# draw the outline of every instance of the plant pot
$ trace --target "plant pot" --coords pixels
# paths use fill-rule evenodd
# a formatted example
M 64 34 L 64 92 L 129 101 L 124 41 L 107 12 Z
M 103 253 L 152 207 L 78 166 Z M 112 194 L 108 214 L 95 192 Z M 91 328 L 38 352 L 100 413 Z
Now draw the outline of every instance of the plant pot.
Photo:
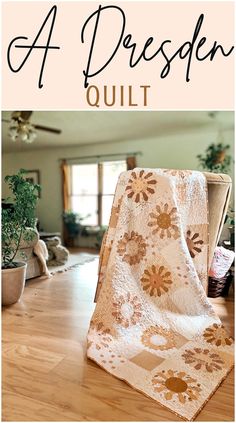
M 26 270 L 27 264 L 22 262 L 18 262 L 17 267 L 13 268 L 6 269 L 2 269 L 2 305 L 10 305 L 16 303 L 20 299 L 24 289 L 25 281 Z

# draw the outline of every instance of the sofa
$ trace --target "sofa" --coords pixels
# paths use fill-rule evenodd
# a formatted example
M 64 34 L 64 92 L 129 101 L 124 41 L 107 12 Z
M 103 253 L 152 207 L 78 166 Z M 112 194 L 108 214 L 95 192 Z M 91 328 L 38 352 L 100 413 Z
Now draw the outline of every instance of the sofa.
M 39 234 L 36 228 L 28 228 L 27 231 L 27 235 L 32 236 L 32 240 L 28 241 L 26 241 L 23 239 L 21 240 L 19 249 L 16 255 L 16 260 L 19 261 L 25 261 L 27 264 L 26 275 L 26 279 L 29 279 L 37 277 L 42 275 L 42 269 L 41 264 L 37 256 L 34 254 L 33 249 L 39 239 Z

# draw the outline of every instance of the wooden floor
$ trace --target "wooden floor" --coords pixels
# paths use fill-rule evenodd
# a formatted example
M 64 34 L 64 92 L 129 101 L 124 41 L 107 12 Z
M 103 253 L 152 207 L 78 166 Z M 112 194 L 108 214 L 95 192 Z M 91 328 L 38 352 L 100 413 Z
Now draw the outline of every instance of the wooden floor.
M 137 392 L 126 384 L 107 373 L 91 361 L 86 359 L 86 335 L 91 315 L 94 309 L 93 299 L 95 290 L 98 259 L 77 268 L 58 274 L 51 279 L 36 279 L 28 281 L 21 302 L 4 309 L 2 323 L 3 351 L 3 384 L 2 417 L 3 421 L 165 421 L 174 421 L 179 420 L 172 413 L 160 406 L 154 401 Z M 195 420 L 202 421 L 234 421 L 234 413 L 233 370 Z M 233 327 L 233 300 L 220 298 L 213 301 L 214 308 L 232 333 Z

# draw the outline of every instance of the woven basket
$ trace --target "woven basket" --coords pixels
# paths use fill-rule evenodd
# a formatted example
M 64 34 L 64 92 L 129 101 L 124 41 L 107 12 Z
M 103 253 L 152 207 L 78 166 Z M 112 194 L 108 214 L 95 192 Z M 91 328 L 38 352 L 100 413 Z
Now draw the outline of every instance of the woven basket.
M 208 296 L 214 298 L 221 296 L 225 296 L 229 293 L 228 292 L 230 286 L 231 278 L 229 277 L 230 275 L 229 271 L 225 276 L 221 278 L 217 278 L 209 277 L 208 290 Z

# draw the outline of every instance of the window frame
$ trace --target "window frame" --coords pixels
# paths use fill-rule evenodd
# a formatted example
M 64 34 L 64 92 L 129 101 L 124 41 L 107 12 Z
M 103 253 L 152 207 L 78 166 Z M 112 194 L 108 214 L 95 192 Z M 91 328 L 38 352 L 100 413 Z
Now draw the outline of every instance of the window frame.
M 96 227 L 97 226 L 102 226 L 102 222 L 103 202 L 103 197 L 112 197 L 114 198 L 115 193 L 113 194 L 104 194 L 103 191 L 103 184 L 104 168 L 104 164 L 107 162 L 119 162 L 123 161 L 126 165 L 126 171 L 127 169 L 127 161 L 124 159 L 120 159 L 118 160 L 109 160 L 101 162 L 93 163 L 81 163 L 70 165 L 73 166 L 82 166 L 92 164 L 96 164 L 97 166 L 97 177 L 98 189 L 97 194 L 83 194 L 85 195 L 77 194 L 73 194 L 72 188 L 73 184 L 72 179 L 72 171 L 71 174 L 70 186 L 71 188 L 70 193 L 70 197 L 88 197 L 92 195 L 97 197 L 97 209 L 96 213 L 97 219 L 97 223 L 85 225 L 84 226 Z

